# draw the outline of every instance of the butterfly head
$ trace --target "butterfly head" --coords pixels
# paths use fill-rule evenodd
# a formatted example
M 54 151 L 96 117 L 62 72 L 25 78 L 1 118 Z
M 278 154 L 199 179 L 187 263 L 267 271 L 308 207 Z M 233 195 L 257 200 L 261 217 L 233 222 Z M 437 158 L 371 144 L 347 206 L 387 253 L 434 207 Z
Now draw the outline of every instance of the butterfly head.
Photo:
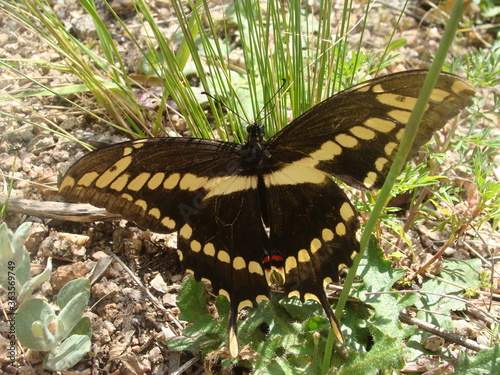
M 251 146 L 249 147 L 251 147 L 257 144 L 263 144 L 264 142 L 264 126 L 256 123 L 252 123 L 254 124 L 250 124 L 247 128 L 247 133 L 248 135 L 246 144 Z

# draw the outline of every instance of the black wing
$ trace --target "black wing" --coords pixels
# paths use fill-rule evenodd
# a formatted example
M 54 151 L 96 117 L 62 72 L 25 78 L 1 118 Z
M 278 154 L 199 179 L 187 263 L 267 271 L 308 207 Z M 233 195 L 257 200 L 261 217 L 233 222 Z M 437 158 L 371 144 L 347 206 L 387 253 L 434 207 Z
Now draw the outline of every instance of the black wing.
M 406 124 L 427 75 L 424 69 L 393 74 L 377 78 L 352 87 L 320 103 L 296 119 L 269 140 L 271 153 L 273 157 L 287 163 L 293 162 L 313 167 L 332 175 L 357 189 L 378 188 L 382 186 L 394 158 Z M 441 128 L 464 108 L 472 103 L 471 99 L 474 94 L 474 89 L 468 82 L 453 74 L 441 73 L 421 122 L 418 134 L 412 147 L 411 154 L 428 141 L 434 132 Z
M 180 138 L 158 138 L 128 142 L 107 147 L 86 155 L 68 170 L 60 186 L 60 193 L 70 201 L 86 202 L 118 214 L 144 228 L 161 233 L 179 232 L 178 247 L 183 269 L 194 274 L 197 279 L 209 280 L 215 292 L 228 296 L 231 304 L 231 344 L 235 345 L 235 318 L 237 311 L 267 297 L 269 290 L 261 263 L 268 239 L 262 222 L 257 189 L 257 175 L 241 176 L 239 152 L 242 145 L 209 140 Z
M 326 282 L 337 281 L 339 268 L 351 265 L 352 259 L 360 249 L 356 233 L 359 226 L 356 212 L 349 200 L 328 175 L 334 176 L 353 186 L 361 189 L 381 187 L 393 161 L 407 121 L 422 87 L 427 71 L 410 71 L 382 77 L 352 87 L 322 102 L 296 119 L 269 140 L 267 149 L 273 170 L 264 175 L 272 251 L 282 254 L 286 279 L 285 289 L 289 296 L 296 296 L 302 299 L 314 299 L 320 301 L 329 316 L 335 331 L 334 317 L 323 288 Z M 471 102 L 474 90 L 470 84 L 455 75 L 442 73 L 432 95 L 410 154 L 427 142 L 435 131 L 441 128 Z

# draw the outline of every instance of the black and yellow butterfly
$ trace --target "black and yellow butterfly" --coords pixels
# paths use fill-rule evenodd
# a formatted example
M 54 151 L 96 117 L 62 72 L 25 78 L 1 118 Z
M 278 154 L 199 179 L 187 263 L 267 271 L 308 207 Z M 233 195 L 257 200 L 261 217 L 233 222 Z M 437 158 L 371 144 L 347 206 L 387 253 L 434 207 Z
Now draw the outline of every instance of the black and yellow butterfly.
M 406 124 L 426 77 L 427 71 L 407 71 L 378 78 L 352 87 L 320 103 L 296 119 L 268 140 L 264 140 L 263 126 L 258 124 L 248 126 L 248 139 L 244 145 L 205 139 L 175 138 L 144 139 L 113 145 L 90 153 L 75 163 L 67 172 L 60 186 L 60 192 L 68 200 L 90 203 L 118 214 L 144 228 L 161 233 L 178 232 L 178 253 L 184 270 L 195 275 L 198 280 L 210 280 L 214 292 L 228 296 L 231 308 L 228 333 L 230 352 L 237 354 L 236 319 L 237 312 L 269 297 L 269 276 L 276 268 L 283 273 L 285 294 L 303 299 L 315 299 L 321 303 L 332 323 L 338 338 L 342 337 L 323 286 L 338 279 L 339 269 L 348 265 L 360 249 L 356 235 L 359 225 L 356 211 L 346 195 L 333 180 L 332 176 L 359 190 L 381 188 L 395 155 Z M 475 91 L 470 84 L 455 75 L 442 73 L 433 92 L 411 152 L 415 151 L 430 139 L 431 135 L 470 103 Z

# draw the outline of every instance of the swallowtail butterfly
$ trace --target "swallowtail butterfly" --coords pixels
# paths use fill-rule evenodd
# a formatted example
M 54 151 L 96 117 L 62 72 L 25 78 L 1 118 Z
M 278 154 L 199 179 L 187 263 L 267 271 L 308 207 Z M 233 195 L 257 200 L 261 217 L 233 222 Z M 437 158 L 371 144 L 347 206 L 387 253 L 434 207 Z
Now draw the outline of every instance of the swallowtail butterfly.
M 231 306 L 228 331 L 231 354 L 237 354 L 236 315 L 241 310 L 269 297 L 269 275 L 278 270 L 283 273 L 285 296 L 318 300 L 327 313 L 338 338 L 343 339 L 324 289 L 325 284 L 338 280 L 339 269 L 350 265 L 359 248 L 356 233 L 359 227 L 356 210 L 332 176 L 357 189 L 376 189 L 382 186 L 396 152 L 406 124 L 426 77 L 426 71 L 407 71 L 374 79 L 352 87 L 320 103 L 296 119 L 268 140 L 264 140 L 263 126 L 258 124 L 248 126 L 248 138 L 245 145 L 206 139 L 178 138 L 143 139 L 117 144 L 89 153 L 78 161 L 67 171 L 60 186 L 61 195 L 70 201 L 87 202 L 118 214 L 144 228 L 159 233 L 178 232 L 178 253 L 184 270 L 195 275 L 198 280 L 210 280 L 214 292 L 227 296 Z M 449 120 L 470 104 L 475 91 L 471 85 L 455 75 L 442 73 L 433 92 L 411 152 L 415 151 Z

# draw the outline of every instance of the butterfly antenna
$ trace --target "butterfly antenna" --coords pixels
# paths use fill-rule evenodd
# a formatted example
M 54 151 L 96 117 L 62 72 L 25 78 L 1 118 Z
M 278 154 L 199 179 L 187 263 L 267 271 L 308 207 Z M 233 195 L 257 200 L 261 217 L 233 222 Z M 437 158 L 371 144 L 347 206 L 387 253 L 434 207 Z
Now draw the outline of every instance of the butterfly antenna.
M 231 108 L 228 106 L 222 101 L 214 97 L 214 96 L 207 92 L 200 93 L 209 97 L 214 101 L 227 110 L 236 116 L 242 121 L 248 125 L 250 124 L 248 120 L 244 118 Z
M 286 79 L 282 77 L 281 81 L 281 85 L 280 86 L 273 95 L 265 104 L 260 111 L 257 117 L 257 122 L 261 122 L 269 116 L 272 111 L 270 110 L 262 116 L 261 115 L 264 111 L 283 89 L 284 88 L 286 83 Z M 272 106 L 274 107 L 276 103 Z

